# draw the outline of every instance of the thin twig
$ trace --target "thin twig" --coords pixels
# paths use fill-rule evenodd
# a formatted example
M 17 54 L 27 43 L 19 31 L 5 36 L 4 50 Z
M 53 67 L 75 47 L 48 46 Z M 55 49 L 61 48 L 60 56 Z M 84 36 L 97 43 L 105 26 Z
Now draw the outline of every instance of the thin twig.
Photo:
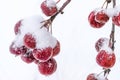
M 114 48 L 115 38 L 115 26 L 112 22 L 112 28 L 110 36 L 110 40 L 112 43 L 112 47 L 110 48 L 114 51 L 115 46 Z M 113 8 L 114 8 L 116 4 L 116 0 L 113 0 Z
M 106 2 L 106 7 L 105 8 L 107 9 L 109 3 L 111 3 L 111 0 L 105 0 L 105 1 L 102 6 L 101 8 L 103 8 Z
M 47 20 L 46 20 L 44 24 L 44 25 L 40 28 L 45 27 L 49 24 L 52 24 L 53 21 L 59 13 L 64 13 L 62 12 L 65 7 L 69 4 L 71 0 L 67 0 L 65 3 L 64 2 L 62 6 L 57 13 L 52 16 Z
M 116 0 L 113 0 L 113 9 L 116 5 Z
M 49 20 L 51 20 L 52 23 L 53 21 L 58 14 L 62 12 L 65 7 L 69 4 L 71 0 L 67 0 L 62 6 L 59 10 L 55 15 L 51 16 Z
M 60 2 L 60 0 L 58 0 L 56 3 L 56 4 Z
M 107 1 L 105 0 L 105 2 L 103 4 L 101 8 L 105 7 L 104 6 Z

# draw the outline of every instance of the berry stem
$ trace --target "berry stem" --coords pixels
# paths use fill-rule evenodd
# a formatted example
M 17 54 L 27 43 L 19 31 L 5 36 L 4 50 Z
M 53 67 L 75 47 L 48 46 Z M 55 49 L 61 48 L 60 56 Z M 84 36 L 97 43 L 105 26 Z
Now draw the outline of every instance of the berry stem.
M 110 36 L 110 42 L 112 42 L 112 47 L 110 48 L 114 51 L 115 46 L 114 48 L 115 38 L 115 26 L 112 22 L 112 28 Z
M 67 0 L 62 6 L 59 10 L 55 15 L 51 16 L 49 20 L 52 22 L 53 22 L 53 21 L 59 13 L 61 13 L 65 7 L 69 4 L 71 0 Z
M 116 0 L 113 0 L 113 9 L 116 5 Z
M 111 0 L 105 0 L 105 1 L 102 6 L 101 8 L 103 8 L 106 2 L 106 7 L 105 8 L 107 9 L 109 3 L 111 3 Z
M 107 77 L 111 70 L 109 69 L 104 69 L 104 76 Z
M 104 76 L 107 77 L 111 70 L 109 69 L 107 69 L 103 68 L 103 71 L 96 75 L 98 76 L 102 74 L 103 72 L 104 74 Z
M 110 40 L 112 43 L 112 47 L 110 48 L 114 51 L 115 46 L 114 48 L 115 38 L 115 26 L 112 22 L 112 28 L 110 36 Z M 113 8 L 114 8 L 116 4 L 116 0 L 113 0 Z
M 58 0 L 56 3 L 56 4 L 60 2 L 60 0 Z
M 52 16 L 47 20 L 46 20 L 44 24 L 41 28 L 44 27 L 50 27 L 47 25 L 52 24 L 53 21 L 59 13 L 64 13 L 62 12 L 65 7 L 69 4 L 71 0 L 67 0 L 65 3 L 64 2 L 62 6 L 57 13 Z
M 104 6 L 107 1 L 105 0 L 105 2 L 103 4 L 101 8 L 105 7 Z

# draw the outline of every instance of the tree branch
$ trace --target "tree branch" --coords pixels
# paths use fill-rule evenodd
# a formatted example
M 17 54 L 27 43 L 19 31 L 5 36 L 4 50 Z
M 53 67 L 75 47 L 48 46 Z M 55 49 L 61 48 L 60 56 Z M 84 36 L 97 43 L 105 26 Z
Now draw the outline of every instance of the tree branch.
M 64 13 L 62 12 L 65 7 L 69 4 L 71 0 L 67 0 L 65 3 L 64 2 L 62 6 L 57 13 L 52 16 L 47 20 L 46 20 L 44 24 L 41 28 L 43 27 L 47 27 L 48 29 L 49 25 L 51 25 L 53 21 L 59 13 Z

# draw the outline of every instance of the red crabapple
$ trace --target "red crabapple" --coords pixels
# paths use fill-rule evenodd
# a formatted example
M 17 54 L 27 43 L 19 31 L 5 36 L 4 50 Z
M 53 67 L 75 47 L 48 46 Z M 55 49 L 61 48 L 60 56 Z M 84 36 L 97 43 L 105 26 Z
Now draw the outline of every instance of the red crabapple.
M 92 73 L 88 75 L 86 80 L 97 80 L 96 76 L 94 76 L 98 74 Z
M 53 53 L 52 52 L 53 49 L 50 47 L 46 47 L 48 48 L 40 49 L 34 49 L 33 51 L 33 55 L 35 58 L 36 59 L 40 61 L 44 62 L 50 59 L 51 58 Z
M 28 63 L 32 63 L 35 59 L 33 56 L 32 51 L 30 51 L 26 52 L 26 53 L 21 55 L 21 58 L 24 62 Z
M 60 42 L 58 40 L 57 43 L 55 47 L 53 49 L 53 55 L 51 56 L 55 56 L 59 54 L 60 50 Z
M 35 48 L 36 46 L 36 41 L 33 35 L 29 33 L 27 34 L 25 34 L 23 41 L 24 41 L 24 45 L 29 48 Z
M 95 13 L 97 12 L 93 11 L 89 14 L 88 19 L 89 23 L 91 26 L 91 27 L 96 28 L 100 28 L 106 23 L 100 23 L 95 20 Z
M 98 39 L 95 44 L 95 48 L 98 53 L 103 47 L 111 47 L 112 45 L 111 44 L 113 43 L 110 43 L 108 38 L 102 37 Z
M 109 16 L 106 14 L 104 10 L 101 10 L 97 12 L 95 16 L 95 20 L 100 23 L 105 23 L 109 20 Z
M 115 55 L 112 51 L 102 50 L 100 51 L 99 52 L 96 57 L 96 62 L 102 67 L 108 69 L 106 68 L 110 68 L 114 66 L 116 60 L 116 56 Z
M 116 26 L 120 26 L 120 11 L 119 14 L 112 17 L 112 20 L 113 24 L 118 25 Z
M 17 56 L 18 55 L 26 53 L 28 49 L 24 46 L 19 46 L 19 47 L 14 44 L 14 43 L 13 41 L 9 48 L 10 52 L 13 54 Z
M 58 10 L 56 6 L 56 3 L 54 1 L 50 0 L 44 0 L 46 1 L 42 2 L 41 6 L 40 6 L 42 10 L 43 13 L 47 16 L 51 16 L 55 14 Z M 52 3 L 51 4 L 51 2 L 52 2 Z
M 22 24 L 22 20 L 20 20 L 15 24 L 14 29 L 14 31 L 16 35 L 19 33 L 20 33 L 20 27 Z
M 48 61 L 44 62 L 40 62 L 38 65 L 39 72 L 43 75 L 47 76 L 52 74 L 56 71 L 57 67 L 57 63 L 55 59 L 53 58 L 49 59 Z

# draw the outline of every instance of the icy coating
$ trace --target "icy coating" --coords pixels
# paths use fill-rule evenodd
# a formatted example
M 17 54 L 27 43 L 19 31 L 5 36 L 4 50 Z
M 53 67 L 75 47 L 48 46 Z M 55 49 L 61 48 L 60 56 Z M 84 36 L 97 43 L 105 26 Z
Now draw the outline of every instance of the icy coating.
M 46 5 L 49 7 L 56 7 L 56 2 L 52 0 L 46 0 Z
M 23 39 L 24 35 L 17 34 L 13 42 L 14 42 L 13 48 L 20 47 L 24 45 L 23 43 Z
M 101 8 L 97 8 L 94 10 L 96 13 L 102 10 L 110 17 L 112 17 L 119 14 L 120 12 L 120 5 L 117 5 L 119 6 L 115 6 L 114 8 L 106 8 L 108 9 Z
M 103 38 L 103 45 L 101 46 L 101 50 L 104 50 L 108 52 L 109 53 L 113 53 L 112 49 L 109 47 L 111 47 L 111 43 L 109 43 L 109 39 L 107 38 Z
M 36 41 L 36 48 L 40 48 L 38 49 L 43 48 L 50 47 L 54 48 L 57 43 L 56 37 L 55 39 L 51 34 L 45 27 L 41 28 L 41 26 L 44 24 L 42 22 L 45 20 L 39 15 L 33 15 L 35 16 L 31 16 L 24 19 L 23 20 L 21 24 L 22 24 L 20 27 L 20 33 L 16 35 L 16 37 L 14 41 L 15 41 L 15 46 L 19 47 L 23 45 L 23 39 L 24 35 L 29 33 L 32 34 Z
M 98 74 L 94 74 L 94 76 L 95 76 L 97 80 L 109 80 L 103 75 L 99 75 L 98 77 Z
M 95 48 L 96 46 L 97 51 L 104 50 L 108 52 L 108 53 L 112 53 L 112 49 L 111 48 L 112 44 L 113 43 L 109 42 L 109 38 L 103 37 L 101 37 L 101 39 L 100 37 L 96 43 Z

